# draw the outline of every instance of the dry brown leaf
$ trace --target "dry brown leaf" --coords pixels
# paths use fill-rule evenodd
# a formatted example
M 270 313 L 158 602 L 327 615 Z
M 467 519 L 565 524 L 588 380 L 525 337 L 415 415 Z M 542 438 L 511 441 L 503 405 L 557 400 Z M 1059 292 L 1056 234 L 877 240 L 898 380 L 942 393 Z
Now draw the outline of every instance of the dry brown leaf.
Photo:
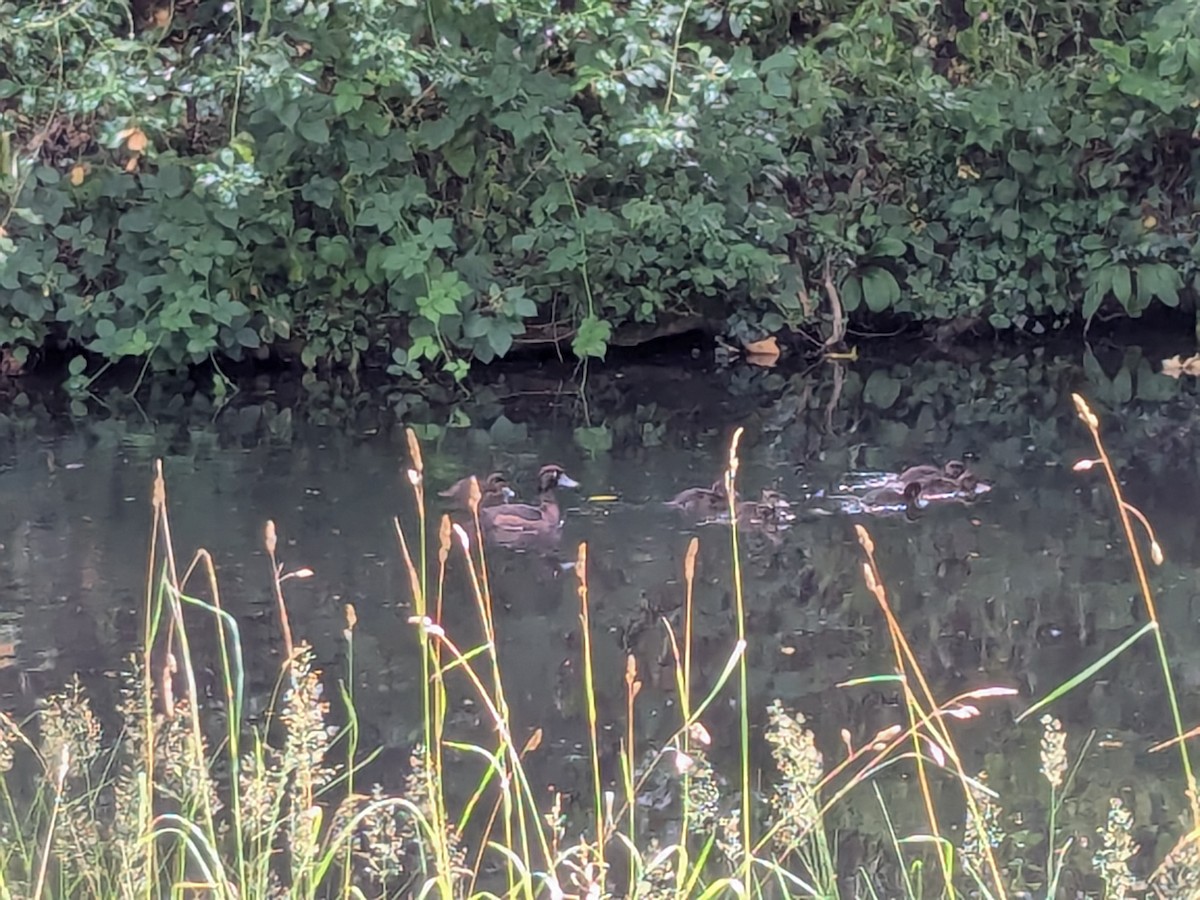
M 759 341 L 749 342 L 744 344 L 747 356 L 747 360 L 750 364 L 765 367 L 771 367 L 777 364 L 780 354 L 780 350 L 777 339 L 773 336 L 769 336 Z
M 780 352 L 777 340 L 775 336 L 769 336 L 765 338 L 757 341 L 743 343 L 748 354 L 770 354 L 779 355 Z
M 132 152 L 140 154 L 145 150 L 148 144 L 147 136 L 139 129 L 130 129 L 128 135 L 125 140 L 127 146 Z
M 171 10 L 167 7 L 162 7 L 155 10 L 152 14 L 151 19 L 154 27 L 159 28 L 165 28 L 170 24 L 171 18 Z
M 23 367 L 8 348 L 0 348 L 0 376 L 16 376 L 21 374 Z
M 135 154 L 125 163 L 124 170 L 128 173 L 132 173 L 137 169 L 140 156 L 141 155 Z
M 86 167 L 81 164 L 75 164 L 69 171 L 69 180 L 72 185 L 77 187 L 81 185 L 85 179 L 86 175 Z
M 533 733 L 527 741 L 520 755 L 524 756 L 537 750 L 541 743 L 543 738 L 543 730 L 539 727 Z
M 1183 375 L 1195 376 L 1200 375 L 1200 354 L 1184 359 L 1178 355 L 1162 361 L 1162 374 L 1176 379 Z

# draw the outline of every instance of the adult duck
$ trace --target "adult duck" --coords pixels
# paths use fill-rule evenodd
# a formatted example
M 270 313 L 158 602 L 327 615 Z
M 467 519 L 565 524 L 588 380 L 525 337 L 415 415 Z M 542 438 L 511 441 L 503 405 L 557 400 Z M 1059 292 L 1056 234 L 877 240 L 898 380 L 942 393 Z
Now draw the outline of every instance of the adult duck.
M 555 492 L 557 488 L 579 488 L 578 482 L 568 476 L 560 465 L 551 464 L 542 466 L 539 472 L 539 505 L 504 503 L 479 510 L 484 532 L 493 540 L 502 544 L 518 544 L 528 540 L 557 535 L 562 523 L 560 510 Z
M 515 493 L 511 488 L 505 476 L 499 472 L 493 472 L 485 478 L 474 476 L 468 476 L 456 482 L 445 490 L 439 492 L 439 496 L 450 500 L 453 506 L 462 510 L 469 510 L 470 484 L 472 478 L 476 478 L 480 492 L 479 507 L 484 508 L 498 506 L 508 502 L 515 498 Z
M 695 487 L 684 490 L 671 499 L 665 502 L 666 506 L 680 510 L 690 515 L 704 518 L 716 516 L 728 512 L 729 505 L 724 480 L 715 481 L 710 488 Z

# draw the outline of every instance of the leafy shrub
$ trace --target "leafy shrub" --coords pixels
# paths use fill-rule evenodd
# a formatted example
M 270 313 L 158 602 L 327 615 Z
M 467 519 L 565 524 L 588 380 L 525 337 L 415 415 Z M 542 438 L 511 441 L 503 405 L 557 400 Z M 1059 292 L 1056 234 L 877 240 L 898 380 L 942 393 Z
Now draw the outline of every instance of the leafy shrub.
M 887 311 L 927 320 L 982 319 L 997 328 L 1059 326 L 1111 307 L 1134 317 L 1156 303 L 1176 306 L 1195 289 L 1191 155 L 1200 94 L 1200 46 L 1194 9 L 1182 0 L 1086 6 L 1060 0 L 891 4 L 837 0 L 801 7 L 778 0 L 474 1 L 460 0 L 247 0 L 241 3 L 80 0 L 70 5 L 0 1 L 0 273 L 0 343 L 19 364 L 37 346 L 81 347 L 106 360 L 145 356 L 157 368 L 278 351 L 298 353 L 306 365 L 377 363 L 411 376 L 432 364 L 462 378 L 472 361 L 504 356 L 516 342 L 570 341 L 577 356 L 603 356 L 616 328 L 699 313 L 741 338 Z

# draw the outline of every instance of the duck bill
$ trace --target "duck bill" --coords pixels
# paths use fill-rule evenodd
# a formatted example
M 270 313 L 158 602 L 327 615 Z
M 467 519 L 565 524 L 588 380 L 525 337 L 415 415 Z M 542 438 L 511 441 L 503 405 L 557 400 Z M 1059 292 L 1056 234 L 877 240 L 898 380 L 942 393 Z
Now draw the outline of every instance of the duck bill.
M 576 489 L 580 487 L 580 484 L 565 473 L 558 475 L 557 484 L 560 487 L 571 489 Z

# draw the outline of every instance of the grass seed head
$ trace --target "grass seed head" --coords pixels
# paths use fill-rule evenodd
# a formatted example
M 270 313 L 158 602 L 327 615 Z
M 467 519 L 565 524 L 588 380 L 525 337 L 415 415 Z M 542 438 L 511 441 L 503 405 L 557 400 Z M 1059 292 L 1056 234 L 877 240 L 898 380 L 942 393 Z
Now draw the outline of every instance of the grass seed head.
M 1101 845 L 1093 856 L 1093 864 L 1107 885 L 1106 896 L 1112 898 L 1124 898 L 1131 895 L 1137 883 L 1129 868 L 1129 862 L 1137 852 L 1137 846 L 1132 837 L 1133 816 L 1119 798 L 1112 798 L 1106 824 L 1099 831 Z M 1191 892 L 1160 896 L 1195 896 Z
M 1061 789 L 1068 762 L 1066 748 L 1066 735 L 1060 720 L 1045 713 L 1040 720 L 1043 727 L 1040 750 L 1041 762 L 1041 771 L 1054 789 Z

